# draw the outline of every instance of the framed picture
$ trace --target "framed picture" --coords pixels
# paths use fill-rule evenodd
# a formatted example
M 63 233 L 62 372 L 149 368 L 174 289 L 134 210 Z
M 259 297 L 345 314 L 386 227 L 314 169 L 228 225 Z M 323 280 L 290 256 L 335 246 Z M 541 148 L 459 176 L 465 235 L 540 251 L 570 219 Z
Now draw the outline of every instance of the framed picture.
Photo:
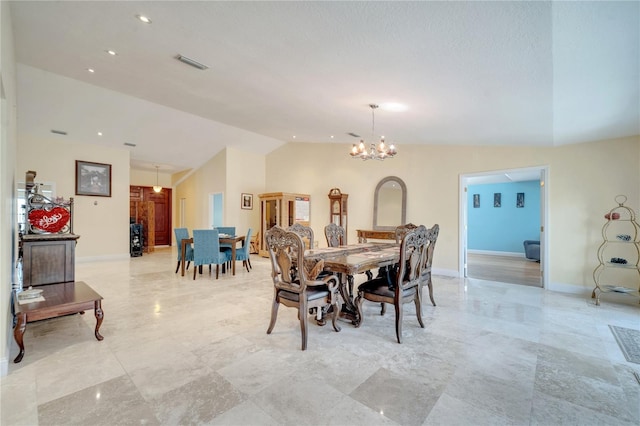
M 473 194 L 473 207 L 475 208 L 479 208 L 480 206 L 480 194 Z
M 241 195 L 241 208 L 244 209 L 253 209 L 253 194 L 243 193 Z
M 518 208 L 522 208 L 524 207 L 525 193 L 517 193 L 516 203 L 516 207 Z
M 111 164 L 98 163 L 76 160 L 76 190 L 74 194 L 79 195 L 96 196 L 111 197 Z
M 494 193 L 494 207 L 501 207 L 501 193 Z

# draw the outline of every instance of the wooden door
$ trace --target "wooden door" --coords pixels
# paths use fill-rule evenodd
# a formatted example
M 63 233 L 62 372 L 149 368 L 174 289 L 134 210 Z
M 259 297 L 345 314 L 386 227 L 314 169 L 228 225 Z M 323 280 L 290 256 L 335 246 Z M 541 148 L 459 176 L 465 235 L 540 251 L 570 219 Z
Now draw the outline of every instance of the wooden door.
M 151 202 L 154 204 L 153 222 L 149 219 L 149 223 L 154 222 L 152 233 L 154 236 L 152 245 L 171 245 L 172 235 L 171 223 L 172 219 L 171 211 L 172 207 L 172 190 L 164 187 L 160 193 L 155 193 L 152 187 L 130 186 L 130 216 L 137 223 L 142 223 L 140 216 L 139 209 L 140 203 Z M 145 246 L 152 241 L 146 240 Z M 143 232 L 148 235 L 148 229 Z

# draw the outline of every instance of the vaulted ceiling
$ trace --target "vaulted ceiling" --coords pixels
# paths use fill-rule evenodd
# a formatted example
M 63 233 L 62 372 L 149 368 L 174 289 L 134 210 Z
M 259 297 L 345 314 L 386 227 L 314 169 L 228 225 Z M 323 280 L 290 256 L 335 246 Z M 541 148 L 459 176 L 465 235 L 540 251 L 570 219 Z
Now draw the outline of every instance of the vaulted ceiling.
M 287 142 L 342 143 L 346 151 L 357 140 L 350 132 L 371 141 L 373 130 L 371 103 L 382 104 L 375 114 L 375 132 L 398 144 L 437 144 L 550 146 L 640 135 L 640 6 L 638 2 L 398 2 L 346 2 L 82 1 L 12 1 L 11 10 L 18 74 L 18 132 L 47 140 L 69 140 L 131 149 L 132 167 L 178 171 L 199 166 L 228 145 L 265 154 Z M 181 54 L 208 66 L 206 70 L 197 69 L 175 59 Z M 406 111 L 395 111 L 381 107 L 391 102 L 406 104 Z M 139 22 L 137 15 L 149 16 L 151 24 Z M 51 130 L 63 130 L 67 135 L 53 134 Z

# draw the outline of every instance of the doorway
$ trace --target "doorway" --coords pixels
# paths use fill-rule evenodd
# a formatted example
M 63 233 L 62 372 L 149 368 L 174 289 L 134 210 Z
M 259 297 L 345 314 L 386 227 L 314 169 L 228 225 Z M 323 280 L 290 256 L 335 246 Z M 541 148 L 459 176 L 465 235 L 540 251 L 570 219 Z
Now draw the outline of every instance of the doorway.
M 152 187 L 136 186 L 130 186 L 130 217 L 134 222 L 143 224 L 144 243 L 145 251 L 151 252 L 155 246 L 170 246 L 172 237 L 171 228 L 172 230 L 172 192 L 170 188 L 163 188 L 161 192 L 156 193 Z
M 508 271 L 512 270 L 514 277 L 511 281 L 527 285 L 536 285 L 540 287 L 546 287 L 548 280 L 548 258 L 546 225 L 548 221 L 548 166 L 535 167 L 492 171 L 488 172 L 467 174 L 460 175 L 460 197 L 459 262 L 459 276 L 465 277 L 509 282 Z M 469 249 L 469 207 L 468 197 L 473 196 L 468 193 L 468 186 L 497 183 L 533 181 L 538 179 L 540 187 L 539 200 L 540 240 L 540 263 L 532 264 L 523 257 L 496 256 L 489 259 L 484 253 Z M 501 207 L 501 202 L 491 199 L 480 200 L 480 205 L 489 203 L 492 208 Z M 493 273 L 499 274 L 498 278 L 491 278 Z M 531 274 L 539 274 L 538 280 Z M 519 256 L 514 253 L 507 253 L 513 256 Z M 523 200 L 518 199 L 515 203 L 519 203 Z

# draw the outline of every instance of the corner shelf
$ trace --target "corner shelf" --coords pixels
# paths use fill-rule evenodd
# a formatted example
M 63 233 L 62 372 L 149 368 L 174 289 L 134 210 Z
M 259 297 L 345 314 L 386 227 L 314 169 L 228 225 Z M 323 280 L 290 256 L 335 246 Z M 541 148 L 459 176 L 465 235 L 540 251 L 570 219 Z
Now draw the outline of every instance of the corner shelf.
M 612 292 L 640 297 L 640 226 L 637 222 L 634 210 L 624 205 L 628 198 L 623 195 L 619 195 L 614 198 L 617 205 L 605 215 L 607 221 L 602 228 L 602 244 L 598 247 L 597 255 L 599 263 L 593 273 L 595 285 L 592 294 L 596 305 L 600 305 L 600 294 Z M 627 263 L 618 263 L 610 261 L 616 258 L 626 259 Z M 622 240 L 617 236 L 625 236 L 629 240 Z

